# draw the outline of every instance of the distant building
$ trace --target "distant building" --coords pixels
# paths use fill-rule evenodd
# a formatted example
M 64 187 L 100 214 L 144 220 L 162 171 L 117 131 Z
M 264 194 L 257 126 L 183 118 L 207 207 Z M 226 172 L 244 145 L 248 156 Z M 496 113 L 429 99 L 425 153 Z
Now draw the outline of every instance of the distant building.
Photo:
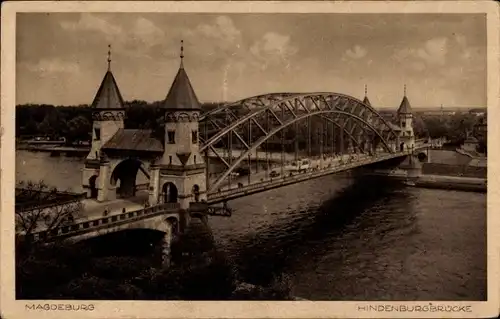
M 480 118 L 474 126 L 473 129 L 473 136 L 480 140 L 485 140 L 485 139 L 487 136 L 487 116 L 484 116 Z

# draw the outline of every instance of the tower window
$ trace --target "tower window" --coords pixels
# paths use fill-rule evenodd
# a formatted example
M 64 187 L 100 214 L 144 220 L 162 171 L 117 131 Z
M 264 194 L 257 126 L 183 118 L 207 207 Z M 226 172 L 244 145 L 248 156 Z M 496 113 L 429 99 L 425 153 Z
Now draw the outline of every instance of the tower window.
M 94 128 L 95 138 L 95 140 L 100 140 L 101 136 L 100 132 L 101 134 L 101 132 L 100 128 Z
M 193 132 L 192 130 L 192 142 L 193 144 L 197 144 L 198 142 L 198 133 L 195 129 Z
M 172 162 L 172 156 L 169 156 L 169 163 L 171 166 Z
M 196 155 L 194 155 L 194 164 L 196 164 Z
M 169 131 L 167 132 L 168 136 L 168 144 L 175 144 L 175 131 Z
M 403 128 L 406 127 L 406 122 L 404 121 L 403 120 L 402 125 Z

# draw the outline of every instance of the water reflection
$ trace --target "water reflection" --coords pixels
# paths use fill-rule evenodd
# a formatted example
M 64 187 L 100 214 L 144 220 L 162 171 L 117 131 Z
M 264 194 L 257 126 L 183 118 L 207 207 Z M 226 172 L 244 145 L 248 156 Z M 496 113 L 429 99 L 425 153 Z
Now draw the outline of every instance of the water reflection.
M 257 232 L 245 235 L 239 238 L 235 247 L 229 248 L 245 279 L 251 282 L 262 284 L 267 283 L 273 276 L 297 267 L 297 264 L 312 266 L 330 250 L 330 246 L 335 243 L 337 237 L 345 231 L 352 234 L 352 230 L 355 220 L 364 220 L 363 215 L 368 213 L 375 207 L 382 205 L 384 201 L 389 201 L 394 197 L 406 198 L 408 194 L 395 192 L 398 184 L 388 180 L 379 178 L 376 180 L 363 178 L 348 186 L 320 205 L 309 207 L 305 210 L 289 211 L 282 212 L 287 218 L 261 228 Z M 402 217 L 400 222 L 394 219 L 390 224 L 378 230 L 382 241 L 385 233 L 397 229 L 405 228 L 404 223 L 410 223 L 415 219 Z M 378 223 L 385 218 L 381 216 L 378 221 L 370 219 L 372 223 Z M 363 226 L 370 229 L 370 223 Z M 409 200 L 401 200 L 409 204 Z M 370 236 L 369 232 L 362 236 Z M 346 256 L 339 255 L 342 260 Z

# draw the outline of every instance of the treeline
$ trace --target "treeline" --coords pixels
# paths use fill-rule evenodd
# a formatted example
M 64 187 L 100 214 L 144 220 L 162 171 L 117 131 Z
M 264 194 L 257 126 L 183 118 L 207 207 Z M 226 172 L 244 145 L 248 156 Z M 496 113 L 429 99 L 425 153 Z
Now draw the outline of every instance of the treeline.
M 88 105 L 68 106 L 62 106 L 28 104 L 16 106 L 16 137 L 22 137 L 44 136 L 53 139 L 65 138 L 68 145 L 78 141 L 86 141 L 90 140 L 92 122 L 91 115 L 91 110 Z M 462 143 L 467 138 L 467 132 L 472 132 L 475 124 L 480 120 L 474 115 L 466 112 L 447 116 L 414 114 L 414 131 L 418 139 L 428 137 L 435 138 L 444 137 L 456 144 Z M 160 116 L 159 109 L 160 101 L 150 103 L 145 101 L 134 100 L 125 103 L 127 115 L 125 122 L 125 128 L 148 129 L 157 130 L 162 124 L 159 120 Z M 292 127 L 286 130 L 286 139 L 306 134 L 301 124 L 301 132 L 295 132 Z M 202 103 L 202 111 L 208 111 L 221 105 L 224 103 Z M 393 113 L 391 121 L 397 122 L 396 114 Z M 487 141 L 480 141 L 485 147 Z
M 89 105 L 68 106 L 58 106 L 43 104 L 25 104 L 16 106 L 16 137 L 21 138 L 29 138 L 37 136 L 48 137 L 53 140 L 57 140 L 61 138 L 65 138 L 68 145 L 78 141 L 87 141 L 91 139 L 92 117 L 92 113 Z M 145 101 L 137 100 L 126 102 L 125 103 L 127 117 L 125 121 L 126 128 L 149 129 L 155 129 L 158 123 L 160 101 L 150 103 Z M 222 103 L 202 103 L 202 109 L 208 111 L 220 105 Z
M 429 136 L 432 138 L 446 137 L 450 144 L 456 146 L 460 145 L 469 137 L 473 136 L 475 126 L 483 122 L 484 118 L 468 113 L 458 113 L 458 112 L 453 115 L 447 116 L 439 116 L 433 115 L 423 116 L 422 118 Z M 483 136 L 475 136 L 478 140 L 478 151 L 482 153 L 487 153 L 487 134 Z

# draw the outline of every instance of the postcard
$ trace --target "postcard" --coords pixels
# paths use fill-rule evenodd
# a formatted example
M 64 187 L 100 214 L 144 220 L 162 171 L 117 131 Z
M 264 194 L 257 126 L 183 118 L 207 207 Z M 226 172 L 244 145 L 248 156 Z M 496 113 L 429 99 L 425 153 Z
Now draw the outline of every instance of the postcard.
M 16 2 L 2 3 L 1 186 L 1 312 L 7 318 L 129 318 L 473 318 L 499 315 L 498 241 L 498 127 L 489 125 L 499 116 L 499 10 L 495 2 L 427 1 L 384 2 L 374 1 L 330 2 L 204 1 Z

